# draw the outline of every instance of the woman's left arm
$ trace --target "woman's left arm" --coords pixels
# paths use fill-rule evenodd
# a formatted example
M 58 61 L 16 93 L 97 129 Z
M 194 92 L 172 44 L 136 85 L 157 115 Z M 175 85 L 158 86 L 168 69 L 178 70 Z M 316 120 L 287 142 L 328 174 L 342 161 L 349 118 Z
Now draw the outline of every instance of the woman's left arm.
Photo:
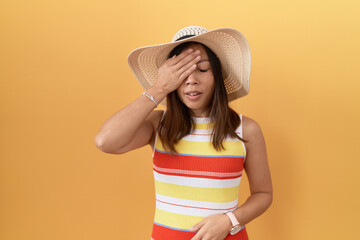
M 265 140 L 260 127 L 259 124 L 250 118 L 243 116 L 243 138 L 249 142 L 245 142 L 246 150 L 246 160 L 244 166 L 249 182 L 251 194 L 247 200 L 233 212 L 241 226 L 245 225 L 266 211 L 272 203 L 273 193 L 271 177 L 267 157 Z M 199 231 L 191 240 L 223 240 L 227 235 L 232 226 L 229 218 L 224 214 L 216 214 L 206 218 L 192 227 L 191 231 Z
M 243 138 L 249 141 L 245 143 L 247 153 L 244 168 L 246 172 L 249 182 L 251 195 L 244 204 L 243 204 L 233 212 L 239 222 L 242 226 L 259 216 L 267 210 L 272 203 L 273 193 L 271 177 L 267 157 L 265 140 L 260 127 L 258 123 L 251 118 L 243 117 Z

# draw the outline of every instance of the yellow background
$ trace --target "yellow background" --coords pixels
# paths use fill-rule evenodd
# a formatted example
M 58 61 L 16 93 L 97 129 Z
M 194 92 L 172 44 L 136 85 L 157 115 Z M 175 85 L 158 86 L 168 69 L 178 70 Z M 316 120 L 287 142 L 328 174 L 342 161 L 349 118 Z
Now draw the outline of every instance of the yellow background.
M 360 75 L 358 70 L 360 51 L 360 2 L 353 0 L 295 0 L 247 0 L 217 1 L 211 0 L 153 1 L 65 0 L 50 1 L 0 0 L 0 7 L 0 195 L 0 240 L 124 239 L 143 240 L 150 239 L 155 203 L 152 170 L 151 150 L 148 146 L 123 155 L 105 154 L 95 147 L 94 138 L 104 121 L 114 113 L 138 97 L 142 89 L 133 76 L 126 60 L 128 54 L 137 47 L 169 42 L 177 30 L 190 25 L 199 25 L 211 29 L 230 26 L 241 31 L 248 39 L 252 55 L 250 94 L 230 104 L 235 110 L 256 120 L 261 126 L 266 139 L 274 190 L 274 202 L 267 212 L 247 225 L 250 240 L 357 239 L 360 213 L 359 140 Z M 241 202 L 245 201 L 249 193 L 247 180 L 244 176 L 241 186 Z

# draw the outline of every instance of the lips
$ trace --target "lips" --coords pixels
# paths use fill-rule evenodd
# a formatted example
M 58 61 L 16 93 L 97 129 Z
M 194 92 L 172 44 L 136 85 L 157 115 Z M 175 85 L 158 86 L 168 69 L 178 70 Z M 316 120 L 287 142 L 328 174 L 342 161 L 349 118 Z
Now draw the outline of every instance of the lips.
M 187 92 L 184 94 L 191 96 L 196 96 L 201 94 L 201 92 L 197 91 L 189 91 L 191 92 Z
M 186 92 L 185 94 L 187 98 L 191 100 L 195 100 L 199 98 L 200 98 L 200 97 L 202 94 L 202 92 L 196 91 L 188 91 L 190 92 Z

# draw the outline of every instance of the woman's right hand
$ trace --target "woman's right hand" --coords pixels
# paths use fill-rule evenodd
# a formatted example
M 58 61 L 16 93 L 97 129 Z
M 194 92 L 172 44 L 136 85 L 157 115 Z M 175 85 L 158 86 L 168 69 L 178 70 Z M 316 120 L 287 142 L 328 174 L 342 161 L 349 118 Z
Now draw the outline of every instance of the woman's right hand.
M 139 96 L 136 100 L 114 114 L 104 123 L 99 132 L 95 138 L 95 145 L 104 152 L 116 154 L 121 154 L 141 147 L 147 144 L 153 144 L 158 124 L 162 116 L 162 111 L 153 111 L 155 104 L 145 96 Z M 196 64 L 200 59 L 200 53 L 186 50 L 177 56 L 169 59 L 159 68 L 157 80 L 151 88 L 146 91 L 155 98 L 158 104 L 165 98 L 167 94 L 177 89 L 180 85 L 196 68 Z
M 167 94 L 177 89 L 180 85 L 196 68 L 196 64 L 200 59 L 200 51 L 198 50 L 194 52 L 191 48 L 184 51 L 177 56 L 175 55 L 171 58 L 167 59 L 165 63 L 158 69 L 158 76 L 154 86 L 160 88 Z

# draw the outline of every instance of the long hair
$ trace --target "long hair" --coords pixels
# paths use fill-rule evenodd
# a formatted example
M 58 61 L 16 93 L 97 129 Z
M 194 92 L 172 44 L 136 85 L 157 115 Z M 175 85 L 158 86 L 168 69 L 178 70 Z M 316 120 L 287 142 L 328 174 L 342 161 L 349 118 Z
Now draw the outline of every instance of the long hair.
M 236 132 L 235 132 L 241 121 L 239 115 L 229 106 L 227 94 L 222 74 L 221 65 L 219 60 L 215 53 L 203 44 L 191 41 L 183 43 L 177 46 L 169 53 L 168 58 L 170 58 L 175 55 L 179 55 L 184 49 L 193 44 L 201 44 L 205 49 L 208 55 L 215 82 L 215 88 L 213 96 L 209 104 L 210 113 L 209 117 L 214 120 L 212 136 L 211 140 L 214 148 L 218 151 L 225 150 L 223 143 L 224 139 L 228 136 L 234 137 L 244 142 L 248 142 L 246 140 L 238 136 Z M 175 90 L 167 95 L 167 110 L 159 126 L 158 132 L 161 140 L 166 151 L 170 150 L 171 154 L 176 153 L 175 144 L 179 142 L 180 139 L 189 134 L 191 130 L 195 125 L 194 121 L 192 118 L 192 113 L 181 100 Z

